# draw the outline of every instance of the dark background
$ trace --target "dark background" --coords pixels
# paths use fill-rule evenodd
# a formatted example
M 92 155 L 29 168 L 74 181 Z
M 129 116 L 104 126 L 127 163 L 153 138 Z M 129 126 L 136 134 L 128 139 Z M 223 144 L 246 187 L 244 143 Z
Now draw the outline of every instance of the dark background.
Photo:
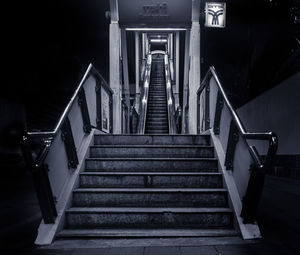
M 25 105 L 28 129 L 40 129 L 53 127 L 62 110 L 67 103 L 89 63 L 93 63 L 108 82 L 109 75 L 109 21 L 105 16 L 105 12 L 109 10 L 109 0 L 64 0 L 40 1 L 13 1 L 1 7 L 3 13 L 2 18 L 3 29 L 2 44 L 2 66 L 4 66 L 4 77 L 1 87 L 1 96 Z M 202 57 L 201 76 L 203 77 L 210 65 L 214 65 L 234 106 L 240 106 L 294 73 L 300 70 L 300 21 L 300 0 L 227 0 L 227 12 L 226 29 L 204 28 L 204 1 L 201 2 L 201 52 Z M 134 82 L 134 40 L 133 33 L 128 33 L 129 67 L 130 81 Z M 185 51 L 181 42 L 181 55 Z M 182 43 L 185 35 L 181 31 Z

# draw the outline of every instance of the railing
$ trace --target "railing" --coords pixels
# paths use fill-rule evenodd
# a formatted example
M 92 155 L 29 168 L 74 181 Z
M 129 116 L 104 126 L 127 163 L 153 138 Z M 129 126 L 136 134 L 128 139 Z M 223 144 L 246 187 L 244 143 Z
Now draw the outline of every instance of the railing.
M 128 124 L 130 120 L 130 113 L 127 105 L 125 101 L 123 99 L 122 101 L 122 121 L 121 126 L 122 134 L 126 134 L 131 132 L 130 131 L 128 125 Z
M 145 132 L 145 127 L 147 110 L 148 94 L 149 90 L 150 80 L 151 70 L 152 58 L 151 54 L 148 54 L 147 58 L 147 62 L 145 71 L 143 88 L 140 105 L 140 111 L 138 128 L 137 133 L 140 134 L 144 134 Z
M 109 134 L 112 132 L 112 98 L 113 92 L 103 78 L 91 64 L 90 64 L 82 79 L 56 125 L 53 131 L 29 132 L 23 137 L 22 146 L 22 151 L 26 162 L 32 173 L 35 187 L 41 210 L 44 223 L 54 223 L 57 213 L 55 204 L 61 195 L 67 181 L 73 175 L 68 169 L 76 169 L 79 163 L 78 156 L 83 144 L 93 128 Z
M 165 72 L 166 84 L 167 100 L 168 114 L 169 134 L 176 134 L 177 132 L 176 122 L 175 117 L 176 114 L 175 109 L 175 102 L 173 93 L 172 88 L 171 77 L 170 66 L 168 56 L 169 55 L 165 54 L 164 58 L 165 66 L 164 64 Z
M 273 132 L 263 133 L 253 133 L 247 132 L 225 93 L 224 89 L 219 80 L 214 67 L 210 67 L 197 92 L 198 100 L 198 133 L 202 133 L 210 129 L 218 138 L 222 148 L 225 153 L 225 160 L 224 164 L 227 170 L 232 170 L 235 181 L 240 197 L 243 197 L 243 205 L 241 213 L 244 223 L 254 223 L 256 211 L 263 187 L 264 179 L 264 175 L 268 169 L 272 166 L 278 145 L 277 137 Z M 253 140 L 268 141 L 266 156 L 263 161 L 255 146 L 248 144 L 249 140 Z M 248 165 L 250 169 L 245 169 L 245 165 Z

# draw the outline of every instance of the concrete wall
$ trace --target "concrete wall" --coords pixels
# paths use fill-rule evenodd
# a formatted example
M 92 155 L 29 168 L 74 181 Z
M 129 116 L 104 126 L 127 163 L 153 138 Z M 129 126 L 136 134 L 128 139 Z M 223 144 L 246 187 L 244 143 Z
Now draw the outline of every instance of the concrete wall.
M 274 131 L 277 135 L 279 139 L 279 143 L 278 154 L 300 154 L 300 71 L 272 89 L 266 92 L 240 108 L 239 108 L 237 112 L 245 126 L 246 130 L 250 132 L 259 132 Z M 257 144 L 259 151 L 265 154 L 265 150 L 262 148 L 262 144 Z

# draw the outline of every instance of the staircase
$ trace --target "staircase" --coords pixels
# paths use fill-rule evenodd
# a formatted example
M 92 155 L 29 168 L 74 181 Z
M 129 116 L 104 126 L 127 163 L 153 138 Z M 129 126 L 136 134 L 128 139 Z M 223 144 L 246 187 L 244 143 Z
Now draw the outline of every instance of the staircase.
M 79 187 L 73 190 L 72 207 L 66 210 L 66 221 L 65 228 L 58 234 L 57 238 L 110 237 L 145 237 L 230 236 L 237 235 L 233 221 L 233 213 L 228 204 L 228 196 L 227 191 L 223 186 L 222 174 L 218 172 L 218 162 L 214 155 L 214 149 L 210 144 L 210 135 L 95 135 L 94 144 L 90 148 L 90 154 L 85 163 L 85 171 L 81 173 Z
M 152 63 L 150 81 L 149 91 L 148 98 L 147 112 L 145 130 L 145 134 L 169 134 L 168 118 L 167 105 L 166 98 L 167 100 L 166 89 L 166 84 L 164 70 L 164 58 L 159 55 L 152 58 Z

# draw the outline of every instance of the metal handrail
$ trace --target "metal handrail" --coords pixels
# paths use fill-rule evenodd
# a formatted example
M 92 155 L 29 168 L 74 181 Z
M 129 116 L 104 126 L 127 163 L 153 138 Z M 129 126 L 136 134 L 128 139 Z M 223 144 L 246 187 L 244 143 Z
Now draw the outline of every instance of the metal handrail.
M 141 100 L 140 107 L 140 116 L 139 121 L 137 134 L 144 134 L 145 132 L 146 117 L 147 111 L 148 95 L 150 83 L 151 67 L 152 62 L 152 58 L 151 54 L 148 54 L 147 58 L 147 62 L 145 71 L 143 89 L 143 95 L 140 100 Z
M 31 137 L 37 136 L 44 137 L 54 137 L 60 129 L 67 116 L 82 87 L 89 74 L 92 72 L 103 79 L 101 75 L 94 67 L 91 63 L 90 63 L 84 75 L 76 89 L 74 93 L 69 102 L 65 108 L 55 127 L 52 131 L 43 131 L 27 132 L 27 135 Z M 113 93 L 113 92 L 109 86 L 104 82 L 102 85 L 107 90 L 111 93 Z
M 176 134 L 177 132 L 177 130 L 175 120 L 175 113 L 174 98 L 172 89 L 172 85 L 170 75 L 171 75 L 170 70 L 170 68 L 168 56 L 166 53 L 164 57 L 165 65 L 165 72 L 166 84 L 167 98 L 168 114 L 169 132 L 171 134 Z
M 277 150 L 278 146 L 278 140 L 276 134 L 273 132 L 259 133 L 247 132 L 242 123 L 240 119 L 230 102 L 216 73 L 215 67 L 211 66 L 205 76 L 197 92 L 197 95 L 202 92 L 205 87 L 209 84 L 209 78 L 214 77 L 219 90 L 232 116 L 234 122 L 239 132 L 244 139 L 261 140 L 269 140 L 269 146 L 266 158 L 263 164 L 261 157 L 255 147 L 250 145 L 246 142 L 251 156 L 255 164 L 259 169 L 263 169 L 270 165 L 273 160 Z

